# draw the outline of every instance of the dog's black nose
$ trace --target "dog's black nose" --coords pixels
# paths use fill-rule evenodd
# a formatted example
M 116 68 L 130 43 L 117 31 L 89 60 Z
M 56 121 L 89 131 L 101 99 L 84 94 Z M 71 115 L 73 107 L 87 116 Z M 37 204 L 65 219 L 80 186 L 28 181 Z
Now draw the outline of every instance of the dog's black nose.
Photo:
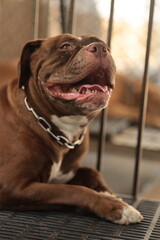
M 88 51 L 92 53 L 98 57 L 105 57 L 107 53 L 107 48 L 104 44 L 100 43 L 92 43 L 85 49 Z

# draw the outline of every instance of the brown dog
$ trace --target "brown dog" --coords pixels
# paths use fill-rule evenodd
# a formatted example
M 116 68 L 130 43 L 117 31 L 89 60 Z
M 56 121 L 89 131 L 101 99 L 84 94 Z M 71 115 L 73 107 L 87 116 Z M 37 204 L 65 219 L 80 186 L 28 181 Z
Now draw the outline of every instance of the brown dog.
M 98 114 L 101 109 L 106 107 L 108 103 L 114 83 L 115 71 L 115 65 L 113 60 L 105 43 L 93 36 L 87 36 L 77 37 L 68 34 L 64 34 L 53 38 L 42 40 L 33 41 L 26 44 L 22 52 L 20 63 L 20 72 L 19 83 L 16 79 L 7 84 L 2 84 L 0 91 L 0 97 L 1 113 L 0 122 L 1 126 L 0 135 L 1 142 L 0 147 L 0 209 L 18 209 L 22 210 L 33 209 L 51 209 L 58 205 L 73 205 L 80 208 L 85 208 L 103 218 L 121 224 L 125 224 L 142 221 L 142 216 L 138 211 L 114 195 L 98 172 L 92 169 L 79 167 L 79 163 L 88 146 L 88 137 L 87 126 L 92 119 Z

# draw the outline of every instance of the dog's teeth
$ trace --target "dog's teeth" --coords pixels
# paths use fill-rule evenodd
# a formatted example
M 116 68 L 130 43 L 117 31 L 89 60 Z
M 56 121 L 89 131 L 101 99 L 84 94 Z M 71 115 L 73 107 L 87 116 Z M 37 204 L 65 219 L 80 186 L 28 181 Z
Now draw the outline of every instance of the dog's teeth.
M 76 88 L 72 88 L 71 87 L 70 92 L 74 93 L 78 91 Z
M 87 94 L 92 93 L 98 93 L 100 91 L 97 89 L 95 89 L 83 88 L 81 92 L 81 94 L 82 94 L 89 93 Z
M 97 93 L 99 91 L 96 89 L 94 90 L 86 89 L 86 92 L 89 93 Z

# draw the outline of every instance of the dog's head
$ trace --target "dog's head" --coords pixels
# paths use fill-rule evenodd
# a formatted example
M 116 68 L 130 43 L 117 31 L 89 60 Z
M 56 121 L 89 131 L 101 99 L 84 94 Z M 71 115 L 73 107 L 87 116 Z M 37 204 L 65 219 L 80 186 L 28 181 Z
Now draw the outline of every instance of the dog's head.
M 67 106 L 72 105 L 76 110 L 82 113 L 89 113 L 103 108 L 107 106 L 112 90 L 115 84 L 115 65 L 108 48 L 104 42 L 93 36 L 88 35 L 86 36 L 78 37 L 68 34 L 64 34 L 56 37 L 50 38 L 43 40 L 38 40 L 27 43 L 24 47 L 22 52 L 20 64 L 20 80 L 19 84 L 21 88 L 23 85 L 27 88 L 30 81 L 34 81 L 34 85 L 39 93 L 48 98 L 51 104 L 57 103 L 61 106 Z

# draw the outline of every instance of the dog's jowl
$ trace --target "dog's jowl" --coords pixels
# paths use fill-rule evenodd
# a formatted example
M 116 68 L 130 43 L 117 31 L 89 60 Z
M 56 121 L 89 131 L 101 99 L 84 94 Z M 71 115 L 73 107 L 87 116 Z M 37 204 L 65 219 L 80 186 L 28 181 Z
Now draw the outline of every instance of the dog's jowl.
M 95 37 L 90 35 L 78 37 L 69 34 L 65 34 L 50 38 L 28 42 L 24 47 L 21 56 L 18 69 L 19 75 L 19 79 L 14 79 L 8 82 L 1 81 L 0 92 L 0 123 L 1 127 L 0 132 L 0 209 L 24 210 L 47 209 L 53 209 L 58 205 L 74 206 L 80 208 L 88 210 L 105 219 L 121 224 L 126 224 L 140 222 L 143 218 L 138 211 L 113 194 L 98 171 L 88 168 L 80 167 L 80 161 L 88 147 L 88 125 L 91 121 L 103 108 L 107 107 L 111 94 L 115 84 L 115 65 L 109 50 L 104 42 Z

